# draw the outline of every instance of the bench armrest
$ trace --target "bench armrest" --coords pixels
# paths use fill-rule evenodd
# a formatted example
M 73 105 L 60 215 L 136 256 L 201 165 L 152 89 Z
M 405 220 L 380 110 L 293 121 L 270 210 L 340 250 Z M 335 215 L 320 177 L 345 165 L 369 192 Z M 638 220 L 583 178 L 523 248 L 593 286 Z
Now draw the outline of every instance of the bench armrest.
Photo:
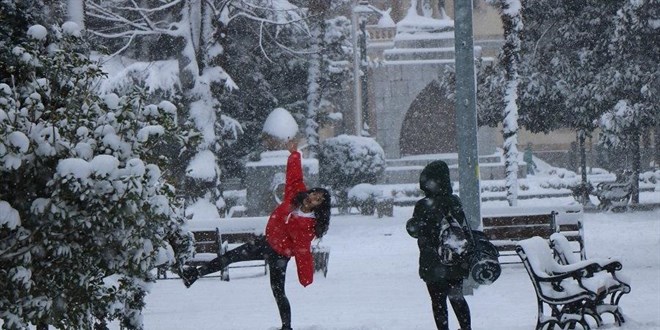
M 549 283 L 554 291 L 559 292 L 564 292 L 573 297 L 584 295 L 588 296 L 592 300 L 596 299 L 599 293 L 593 290 L 599 288 L 588 288 L 583 282 L 584 275 L 581 271 L 577 270 L 572 272 L 554 275 L 553 276 L 541 277 L 535 276 L 536 280 L 539 284 L 544 282 Z M 569 283 L 565 281 L 569 279 Z
M 619 260 L 610 258 L 590 258 L 589 261 L 592 261 L 598 263 L 602 269 L 611 272 L 617 271 L 622 269 L 622 264 Z
M 553 273 L 561 274 L 566 273 L 580 273 L 580 276 L 590 276 L 594 273 L 600 271 L 602 268 L 600 264 L 589 259 L 573 263 L 568 265 L 564 265 L 555 263 L 552 265 L 552 269 Z

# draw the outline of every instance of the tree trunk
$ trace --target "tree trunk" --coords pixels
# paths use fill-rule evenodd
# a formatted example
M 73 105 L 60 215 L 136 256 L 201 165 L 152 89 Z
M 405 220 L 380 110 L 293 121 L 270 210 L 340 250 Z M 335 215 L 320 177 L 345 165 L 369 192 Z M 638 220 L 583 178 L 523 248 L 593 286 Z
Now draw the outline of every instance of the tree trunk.
M 307 111 L 305 127 L 305 136 L 307 140 L 309 155 L 310 158 L 316 158 L 319 150 L 318 119 L 319 106 L 321 98 L 320 83 L 321 70 L 323 65 L 322 61 L 321 52 L 323 48 L 323 40 L 325 17 L 324 13 L 326 8 L 318 2 L 311 2 L 310 8 L 311 52 L 308 69 L 307 86 Z
M 509 206 L 516 206 L 518 197 L 518 151 L 517 147 L 518 117 L 518 66 L 520 59 L 520 35 L 522 28 L 522 18 L 520 9 L 510 8 L 510 3 L 504 0 L 500 1 L 500 13 L 503 24 L 505 38 L 502 61 L 506 71 L 506 80 L 505 101 L 503 113 L 503 129 L 505 166 L 506 176 L 507 199 Z
M 588 186 L 587 172 L 586 157 L 586 147 L 585 149 L 586 134 L 583 129 L 578 132 L 578 134 L 580 161 L 581 182 L 583 189 L 581 191 L 581 204 L 585 205 L 590 202 L 589 195 L 589 191 L 586 187 Z
M 631 144 L 630 152 L 632 153 L 632 173 L 630 178 L 631 182 L 631 204 L 639 204 L 639 180 L 641 165 L 641 159 L 640 136 L 639 131 L 636 131 L 633 136 L 630 142 Z
M 654 166 L 656 169 L 660 168 L 660 120 L 659 118 L 658 122 L 655 127 L 654 139 L 653 143 L 655 147 Z

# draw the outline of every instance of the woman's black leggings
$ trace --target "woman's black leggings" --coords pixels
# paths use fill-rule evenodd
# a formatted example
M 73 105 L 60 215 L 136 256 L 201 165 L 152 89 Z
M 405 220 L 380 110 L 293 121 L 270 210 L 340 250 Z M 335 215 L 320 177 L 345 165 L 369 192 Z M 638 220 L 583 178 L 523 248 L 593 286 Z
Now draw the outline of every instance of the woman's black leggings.
M 448 320 L 447 297 L 449 300 L 462 330 L 471 330 L 471 320 L 469 307 L 463 295 L 462 288 L 462 279 L 445 282 L 427 282 L 427 287 L 431 298 L 433 313 L 436 325 L 439 330 L 448 330 Z
M 291 325 L 291 311 L 290 304 L 285 292 L 285 283 L 286 269 L 290 258 L 285 256 L 280 255 L 274 251 L 264 236 L 257 239 L 253 242 L 246 243 L 226 252 L 223 256 L 213 259 L 207 266 L 200 268 L 200 276 L 219 271 L 234 262 L 265 259 L 269 266 L 270 280 L 271 288 L 276 301 L 282 322 L 283 328 L 289 328 Z

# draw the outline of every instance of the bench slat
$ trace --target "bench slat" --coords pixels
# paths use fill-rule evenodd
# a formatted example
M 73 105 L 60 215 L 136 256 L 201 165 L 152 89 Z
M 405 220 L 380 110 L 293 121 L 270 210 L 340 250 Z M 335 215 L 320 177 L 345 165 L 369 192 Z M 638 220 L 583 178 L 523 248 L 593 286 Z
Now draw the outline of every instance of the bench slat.
M 254 233 L 222 233 L 221 236 L 221 240 L 230 244 L 251 242 L 255 241 L 258 237 L 263 235 L 258 235 Z
M 543 214 L 541 215 L 531 215 L 509 216 L 488 217 L 484 217 L 482 220 L 484 227 L 505 226 L 531 225 L 536 224 L 548 224 L 554 216 L 550 214 Z
M 193 235 L 195 240 L 195 253 L 213 253 L 218 254 L 220 250 L 220 244 L 217 230 L 209 230 L 207 231 L 193 231 Z
M 540 236 L 544 238 L 549 238 L 551 234 L 555 232 L 555 230 L 548 226 L 515 227 L 511 226 L 505 227 L 494 227 L 488 228 L 484 227 L 484 233 L 492 240 L 520 240 L 528 238 L 535 236 Z

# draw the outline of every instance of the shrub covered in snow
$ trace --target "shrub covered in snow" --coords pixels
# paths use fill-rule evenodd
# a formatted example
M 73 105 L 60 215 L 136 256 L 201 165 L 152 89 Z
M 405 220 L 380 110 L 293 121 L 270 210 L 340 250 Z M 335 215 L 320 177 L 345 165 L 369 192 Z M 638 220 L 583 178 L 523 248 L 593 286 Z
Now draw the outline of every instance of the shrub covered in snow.
M 340 205 L 346 206 L 348 189 L 356 185 L 362 183 L 368 183 L 375 184 L 384 172 L 386 166 L 384 152 L 381 146 L 373 138 L 345 135 L 339 136 L 327 139 L 322 143 L 319 158 L 319 175 L 322 184 L 332 187 L 336 194 Z
M 153 268 L 158 264 L 182 262 L 192 251 L 191 235 L 182 229 L 183 220 L 176 202 L 174 188 L 165 181 L 157 162 L 164 160 L 154 150 L 167 134 L 176 134 L 175 112 L 172 103 L 147 104 L 138 92 L 119 97 L 113 94 L 102 97 L 93 91 L 102 73 L 98 66 L 89 60 L 83 40 L 70 23 L 59 29 L 47 33 L 44 27 L 32 27 L 27 39 L 14 44 L 12 51 L 0 53 L 0 62 L 10 64 L 10 77 L 0 77 L 0 214 L 0 317 L 8 329 L 28 328 L 28 324 L 38 325 L 51 324 L 58 328 L 91 329 L 95 322 L 117 319 L 128 329 L 142 329 L 141 313 L 149 282 L 154 281 Z

